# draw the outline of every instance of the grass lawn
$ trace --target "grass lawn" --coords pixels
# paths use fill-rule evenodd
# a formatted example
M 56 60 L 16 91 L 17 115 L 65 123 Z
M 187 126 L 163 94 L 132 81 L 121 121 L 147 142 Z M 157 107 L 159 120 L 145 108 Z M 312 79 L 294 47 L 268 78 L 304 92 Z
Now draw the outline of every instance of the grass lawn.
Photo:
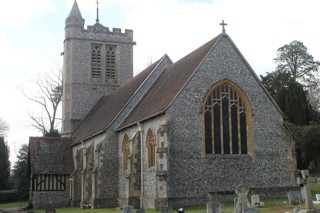
M 294 207 L 295 206 L 290 206 L 287 201 L 287 199 L 270 199 L 262 201 L 265 203 L 265 207 L 257 209 L 262 213 L 283 213 L 287 211 L 292 211 Z M 123 210 L 118 210 L 118 212 L 115 208 L 93 209 L 68 208 L 58 208 L 60 209 L 56 209 L 56 213 L 123 213 Z M 205 205 L 196 205 L 198 206 L 194 206 L 186 207 L 184 208 L 186 213 L 205 213 L 207 212 L 206 207 Z M 26 202 L 13 202 L 15 203 L 0 204 L 0 209 L 10 208 L 14 207 L 18 207 L 26 205 Z M 232 213 L 234 212 L 233 207 L 233 203 L 225 203 L 227 204 L 223 204 L 223 212 L 226 213 Z M 45 209 L 34 209 L 33 212 L 38 213 L 45 213 Z M 155 212 L 159 213 L 161 211 L 157 211 L 153 209 L 146 209 L 146 213 L 155 213 Z M 303 210 L 304 206 L 304 205 L 302 206 L 297 206 Z M 176 208 L 173 212 L 177 212 Z M 320 205 L 318 205 L 317 208 L 320 208 Z
M 290 206 L 287 199 L 266 199 L 260 198 L 265 203 L 264 207 L 258 209 L 260 213 L 283 213 L 287 211 L 291 212 L 295 206 Z M 56 209 L 56 213 L 123 213 L 123 210 L 116 210 L 116 208 L 92 209 L 68 208 L 60 208 Z M 196 206 L 190 206 L 184 208 L 186 213 L 207 213 L 206 205 L 198 205 Z M 26 205 L 28 202 L 14 202 L 10 203 L 6 203 L 4 204 L 0 203 L 0 209 L 14 208 L 14 207 L 18 208 Z M 320 181 L 318 178 L 318 184 L 311 184 L 311 189 L 313 197 L 313 200 L 316 200 L 315 194 L 320 194 Z M 233 213 L 234 211 L 233 203 L 222 203 L 224 213 Z M 45 213 L 45 209 L 34 209 L 33 212 L 36 213 Z M 153 209 L 146 209 L 145 213 L 151 213 L 160 212 Z M 297 206 L 301 209 L 305 208 L 304 204 L 301 206 Z M 320 205 L 316 205 L 315 208 L 320 209 Z M 175 208 L 173 212 L 178 212 Z

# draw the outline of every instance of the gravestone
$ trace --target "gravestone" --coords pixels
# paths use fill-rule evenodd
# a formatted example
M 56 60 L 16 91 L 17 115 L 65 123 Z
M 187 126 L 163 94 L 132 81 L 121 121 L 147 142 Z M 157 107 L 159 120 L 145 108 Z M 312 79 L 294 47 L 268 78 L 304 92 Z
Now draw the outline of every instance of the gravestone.
M 133 213 L 133 206 L 127 205 L 129 206 L 124 206 L 123 211 L 123 213 Z
M 247 209 L 246 209 L 242 212 L 247 213 L 259 213 L 259 211 L 253 208 L 249 208 Z
M 216 201 L 211 201 L 207 203 L 207 213 L 222 213 L 221 205 L 220 202 Z
M 288 200 L 290 205 L 297 205 L 301 203 L 301 196 L 299 191 L 289 191 L 291 192 L 287 192 Z
M 314 209 L 312 198 L 310 187 L 310 183 L 314 183 L 315 182 L 313 178 L 309 178 L 309 170 L 301 170 L 301 174 L 302 178 L 298 177 L 297 179 L 297 183 L 299 184 L 303 184 L 304 188 L 305 198 L 305 203 L 307 210 L 311 210 Z
M 145 209 L 138 209 L 137 208 L 136 213 L 145 213 Z
M 254 207 L 260 207 L 260 196 L 258 195 L 252 195 L 251 198 L 251 206 Z
M 249 208 L 250 208 L 250 204 L 248 200 L 247 196 L 249 192 L 249 188 L 247 188 L 244 184 L 240 184 L 236 189 L 236 195 L 238 196 L 237 201 L 235 208 L 235 213 L 241 213 L 245 210 Z
M 316 194 L 316 200 L 319 201 L 320 201 L 320 194 Z
M 56 213 L 56 210 L 54 209 L 46 209 L 46 213 Z
M 172 207 L 162 207 L 161 209 L 161 213 L 173 213 L 173 211 Z
M 296 206 L 293 210 L 293 213 L 299 213 L 300 211 L 301 210 L 297 207 Z

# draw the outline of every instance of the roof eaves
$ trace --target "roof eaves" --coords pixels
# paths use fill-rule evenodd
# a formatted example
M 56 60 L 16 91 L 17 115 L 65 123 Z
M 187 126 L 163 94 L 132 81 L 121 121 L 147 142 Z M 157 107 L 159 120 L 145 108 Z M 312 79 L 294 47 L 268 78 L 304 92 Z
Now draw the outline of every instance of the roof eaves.
M 161 115 L 165 113 L 165 111 L 161 111 L 159 112 L 158 112 L 147 117 L 142 119 L 135 122 L 133 122 L 124 126 L 120 127 L 121 128 L 116 129 L 116 131 L 120 131 L 130 127 L 138 123 L 141 123 L 150 119 L 154 117 L 160 116 Z
M 73 147 L 77 145 L 82 142 L 86 141 L 92 138 L 105 132 L 105 130 L 100 130 L 102 131 L 99 131 L 95 133 L 94 133 L 87 137 L 78 141 L 73 142 L 70 146 L 71 147 Z

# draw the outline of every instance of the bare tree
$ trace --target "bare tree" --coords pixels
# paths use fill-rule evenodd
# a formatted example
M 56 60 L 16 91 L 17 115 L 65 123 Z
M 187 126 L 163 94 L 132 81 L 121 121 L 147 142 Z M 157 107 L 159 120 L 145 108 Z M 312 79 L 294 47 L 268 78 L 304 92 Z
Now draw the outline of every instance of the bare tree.
M 60 132 L 57 128 L 59 121 L 61 121 L 61 116 L 58 116 L 58 111 L 62 98 L 62 70 L 59 66 L 58 72 L 53 72 L 52 70 L 44 75 L 39 75 L 37 79 L 34 82 L 38 89 L 32 96 L 27 94 L 22 90 L 25 97 L 41 106 L 42 110 L 41 115 L 32 113 L 28 113 L 32 121 L 32 126 L 42 132 L 43 136 L 60 136 Z
M 2 119 L 0 117 L 0 137 L 4 137 L 6 133 L 9 129 L 9 127 L 7 123 Z

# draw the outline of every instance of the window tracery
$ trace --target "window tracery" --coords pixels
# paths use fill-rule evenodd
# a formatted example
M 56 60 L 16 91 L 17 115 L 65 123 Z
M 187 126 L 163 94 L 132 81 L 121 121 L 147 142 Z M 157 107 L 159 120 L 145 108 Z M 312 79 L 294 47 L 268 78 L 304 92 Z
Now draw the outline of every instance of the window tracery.
M 207 96 L 204 105 L 204 122 L 205 150 L 205 154 L 233 154 L 237 155 L 244 154 L 248 154 L 248 106 L 246 98 L 236 86 L 227 81 L 225 81 L 217 85 Z

